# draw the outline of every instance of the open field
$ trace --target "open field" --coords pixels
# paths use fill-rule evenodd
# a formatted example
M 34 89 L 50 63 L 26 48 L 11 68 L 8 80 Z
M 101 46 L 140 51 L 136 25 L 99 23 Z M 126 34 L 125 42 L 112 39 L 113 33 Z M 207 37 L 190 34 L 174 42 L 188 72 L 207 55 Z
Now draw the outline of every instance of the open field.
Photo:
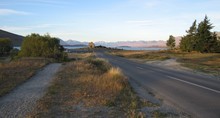
M 135 117 L 139 116 L 142 117 L 142 115 L 139 111 L 141 107 L 144 103 L 140 101 L 136 94 L 132 90 L 126 78 L 118 68 L 111 67 L 111 65 L 104 60 L 99 58 L 95 58 L 90 54 L 83 54 L 80 56 L 85 58 L 79 60 L 66 63 L 62 70 L 57 74 L 57 76 L 49 89 L 47 94 L 39 102 L 36 111 L 31 114 L 30 117 L 85 117 Z M 81 54 L 72 54 L 69 56 L 77 55 L 79 56 Z
M 9 62 L 4 62 L 0 63 L 0 96 L 2 96 L 10 91 L 18 85 L 30 78 L 35 72 L 44 66 L 50 61 L 45 59 L 39 58 L 24 58 L 22 59 L 16 60 Z
M 118 51 L 110 52 L 111 54 L 127 58 L 134 59 L 139 59 L 143 61 L 159 61 L 169 59 L 176 59 L 176 61 L 180 63 L 183 66 L 188 67 L 192 69 L 207 73 L 210 73 L 216 75 L 220 75 L 220 54 L 218 53 L 201 53 L 195 52 L 189 53 L 185 53 L 177 51 L 127 51 L 121 50 L 123 51 Z

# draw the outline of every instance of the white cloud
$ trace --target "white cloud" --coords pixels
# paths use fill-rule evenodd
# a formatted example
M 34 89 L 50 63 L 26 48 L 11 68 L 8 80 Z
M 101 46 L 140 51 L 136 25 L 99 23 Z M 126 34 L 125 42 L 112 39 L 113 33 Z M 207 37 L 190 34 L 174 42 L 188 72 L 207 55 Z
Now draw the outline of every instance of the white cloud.
M 40 24 L 42 25 L 28 26 L 0 26 L 2 29 L 9 31 L 24 31 L 38 29 L 47 28 L 49 28 L 55 25 L 53 24 Z
M 60 26 L 73 25 L 71 24 L 39 24 L 39 25 L 25 26 L 0 26 L 0 28 L 10 31 L 21 31 L 32 30 L 36 29 L 49 28 Z
M 0 15 L 29 15 L 30 13 L 22 11 L 19 11 L 11 9 L 0 9 Z

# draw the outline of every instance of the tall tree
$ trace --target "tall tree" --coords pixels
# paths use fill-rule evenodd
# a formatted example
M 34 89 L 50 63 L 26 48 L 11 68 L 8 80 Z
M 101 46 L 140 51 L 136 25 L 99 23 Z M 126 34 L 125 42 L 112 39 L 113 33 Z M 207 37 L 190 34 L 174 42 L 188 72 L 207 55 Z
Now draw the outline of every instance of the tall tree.
M 214 52 L 216 51 L 216 47 L 218 43 L 217 40 L 217 36 L 215 36 L 215 34 L 211 32 L 211 30 L 213 27 L 211 23 L 210 22 L 210 21 L 206 15 L 204 19 L 204 20 L 199 23 L 197 31 L 197 37 L 196 44 L 197 44 L 195 48 L 196 50 L 196 51 L 209 53 L 210 52 Z
M 196 35 L 197 31 L 197 21 L 195 20 L 192 25 L 189 29 L 190 30 L 185 31 L 189 34 L 187 35 Z
M 175 45 L 175 37 L 174 37 L 171 35 L 170 35 L 168 40 L 167 41 L 166 45 L 171 49 L 174 49 Z
M 180 49 L 183 51 L 190 52 L 194 50 L 195 50 L 196 41 L 197 27 L 196 20 L 195 20 L 192 25 L 189 29 L 190 30 L 185 31 L 187 32 L 187 35 L 183 37 L 182 38 L 180 42 Z

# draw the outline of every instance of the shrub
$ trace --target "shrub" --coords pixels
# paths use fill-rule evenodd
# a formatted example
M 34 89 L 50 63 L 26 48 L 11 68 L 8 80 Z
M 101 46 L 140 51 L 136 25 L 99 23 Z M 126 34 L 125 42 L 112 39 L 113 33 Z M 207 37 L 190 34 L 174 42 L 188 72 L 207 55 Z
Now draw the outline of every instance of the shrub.
M 51 36 L 47 34 L 47 35 L 42 36 L 38 34 L 32 34 L 27 36 L 26 36 L 22 44 L 20 53 L 19 54 L 20 57 L 39 57 L 54 58 L 58 60 L 63 59 L 67 57 L 67 55 L 63 53 L 63 48 L 59 43 L 59 39 L 53 37 L 49 37 Z
M 0 38 L 0 56 L 8 55 L 10 51 L 13 47 L 12 48 L 12 43 L 10 39 L 4 38 Z

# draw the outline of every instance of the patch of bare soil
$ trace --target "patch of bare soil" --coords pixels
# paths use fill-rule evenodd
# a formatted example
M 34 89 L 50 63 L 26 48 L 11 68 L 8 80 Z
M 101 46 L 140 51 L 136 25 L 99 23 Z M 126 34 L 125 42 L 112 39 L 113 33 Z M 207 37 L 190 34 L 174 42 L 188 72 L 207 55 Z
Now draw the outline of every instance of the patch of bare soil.
M 164 67 L 169 67 L 177 69 L 188 69 L 184 67 L 182 67 L 180 63 L 175 60 L 177 59 L 166 59 L 168 60 L 160 61 L 148 61 L 145 63 L 150 64 L 151 64 Z

